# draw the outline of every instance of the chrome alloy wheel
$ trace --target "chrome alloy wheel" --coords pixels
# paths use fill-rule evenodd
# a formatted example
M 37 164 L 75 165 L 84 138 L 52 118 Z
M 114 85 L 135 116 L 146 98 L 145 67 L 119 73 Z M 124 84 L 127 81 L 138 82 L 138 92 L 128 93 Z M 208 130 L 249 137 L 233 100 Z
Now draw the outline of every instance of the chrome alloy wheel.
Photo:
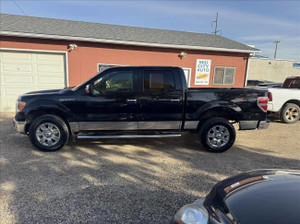
M 285 112 L 285 116 L 287 120 L 292 121 L 293 121 L 298 118 L 299 114 L 299 112 L 297 108 L 293 107 L 289 107 Z
M 225 126 L 221 125 L 216 125 L 209 129 L 207 136 L 207 143 L 208 143 L 210 147 L 218 148 L 222 147 L 227 144 L 230 138 L 230 134 L 228 129 Z
M 36 130 L 36 137 L 39 143 L 45 146 L 52 146 L 56 144 L 57 144 L 61 137 L 61 134 L 59 129 L 55 124 L 51 123 L 41 123 Z

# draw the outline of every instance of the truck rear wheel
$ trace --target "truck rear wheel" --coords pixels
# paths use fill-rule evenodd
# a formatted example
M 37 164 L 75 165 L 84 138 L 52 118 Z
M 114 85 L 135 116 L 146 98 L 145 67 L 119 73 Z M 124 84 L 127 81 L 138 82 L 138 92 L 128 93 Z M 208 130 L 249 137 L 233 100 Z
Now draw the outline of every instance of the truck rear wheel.
M 231 148 L 235 141 L 236 134 L 235 131 L 234 127 L 225 119 L 221 118 L 212 118 L 210 119 L 205 121 L 203 125 L 201 127 L 198 133 L 199 133 L 199 139 L 202 144 L 206 149 L 207 151 L 214 152 L 223 152 Z
M 294 123 L 298 121 L 300 117 L 300 109 L 298 105 L 291 103 L 287 103 L 282 109 L 280 113 L 280 117 L 282 122 L 287 123 L 289 124 Z
M 34 120 L 30 126 L 29 131 L 29 137 L 32 144 L 37 148 L 43 151 L 56 151 L 62 148 L 67 142 L 69 138 L 69 132 L 68 128 L 66 124 L 62 119 L 57 116 L 53 115 L 43 115 L 39 117 L 38 117 Z

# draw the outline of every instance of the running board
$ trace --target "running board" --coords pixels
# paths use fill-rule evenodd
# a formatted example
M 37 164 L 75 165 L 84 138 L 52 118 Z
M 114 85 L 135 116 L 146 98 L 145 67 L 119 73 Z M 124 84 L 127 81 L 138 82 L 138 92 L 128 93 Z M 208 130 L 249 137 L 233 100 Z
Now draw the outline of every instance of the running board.
M 150 135 L 151 134 L 147 135 L 100 135 L 96 136 L 92 135 L 80 135 L 76 137 L 79 139 L 104 139 L 108 138 L 112 139 L 119 138 L 156 138 L 173 137 L 179 137 L 182 135 L 180 134 L 156 134 Z

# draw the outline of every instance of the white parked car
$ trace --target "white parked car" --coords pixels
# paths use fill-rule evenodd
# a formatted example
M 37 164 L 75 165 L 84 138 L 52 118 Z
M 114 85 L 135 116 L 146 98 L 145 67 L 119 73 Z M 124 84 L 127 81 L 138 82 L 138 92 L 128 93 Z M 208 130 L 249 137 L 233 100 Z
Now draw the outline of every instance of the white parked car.
M 268 110 L 269 112 L 274 113 L 279 116 L 282 122 L 287 123 L 294 123 L 298 121 L 300 117 L 300 77 L 288 77 L 280 88 L 269 88 L 268 91 L 269 91 L 268 98 L 269 96 Z

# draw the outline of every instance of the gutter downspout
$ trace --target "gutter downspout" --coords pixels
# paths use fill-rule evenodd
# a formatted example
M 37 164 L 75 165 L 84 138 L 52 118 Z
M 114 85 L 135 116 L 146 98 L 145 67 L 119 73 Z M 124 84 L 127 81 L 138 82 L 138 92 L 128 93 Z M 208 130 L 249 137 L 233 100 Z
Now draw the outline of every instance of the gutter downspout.
M 249 56 L 247 60 L 246 72 L 245 77 L 244 87 L 248 86 L 247 85 L 248 77 L 249 69 L 250 59 L 251 55 L 249 53 Z

